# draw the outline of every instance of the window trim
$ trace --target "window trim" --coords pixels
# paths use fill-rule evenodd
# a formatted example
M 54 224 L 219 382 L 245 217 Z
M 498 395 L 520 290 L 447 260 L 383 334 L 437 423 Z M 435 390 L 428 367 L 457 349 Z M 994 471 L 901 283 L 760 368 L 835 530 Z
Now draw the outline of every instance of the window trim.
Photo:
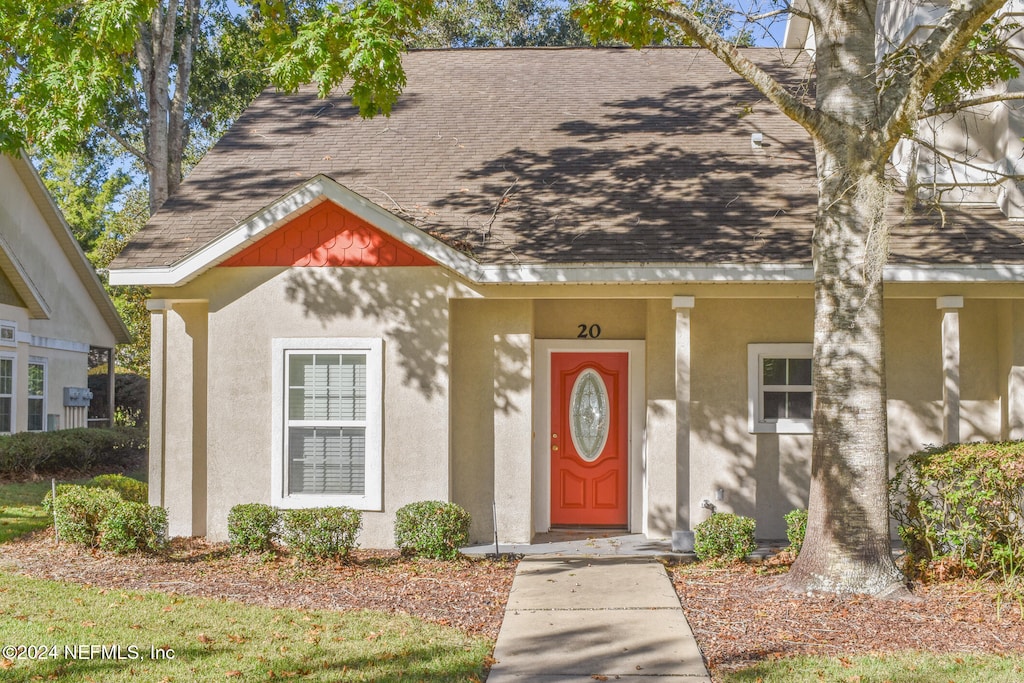
M 763 416 L 763 398 L 764 392 L 762 366 L 762 358 L 795 358 L 812 359 L 813 343 L 758 343 L 748 345 L 748 431 L 754 434 L 766 433 L 785 434 L 812 434 L 812 419 L 792 419 L 766 420 Z
M 28 364 L 28 373 L 30 374 L 32 365 L 38 365 L 42 367 L 43 371 L 43 382 L 42 393 L 36 397 L 30 393 L 30 377 L 26 375 L 26 417 L 30 419 L 31 413 L 29 410 L 32 400 L 36 399 L 41 400 L 42 406 L 41 421 L 41 428 L 38 430 L 31 430 L 26 422 L 26 431 L 41 432 L 47 431 L 47 405 L 48 383 L 49 379 L 48 374 L 48 363 L 46 358 L 42 357 L 30 356 Z
M 0 359 L 11 360 L 11 394 L 0 394 L 0 398 L 5 397 L 10 399 L 10 429 L 6 431 L 0 429 L 0 434 L 14 434 L 17 430 L 17 374 L 18 358 L 16 354 L 12 353 L 0 353 Z
M 345 506 L 367 511 L 382 511 L 383 439 L 383 340 L 379 338 L 274 338 L 272 342 L 272 405 L 271 504 L 283 508 L 303 508 L 327 506 Z M 290 494 L 285 491 L 287 460 L 287 428 L 288 354 L 304 352 L 349 354 L 362 352 L 366 357 L 367 394 L 366 398 L 365 471 L 365 490 L 363 496 L 343 495 L 314 495 Z
M 10 338 L 4 338 L 1 332 L 0 334 L 0 346 L 17 347 L 18 341 L 18 330 L 16 322 L 7 320 L 0 320 L 0 330 L 10 330 Z

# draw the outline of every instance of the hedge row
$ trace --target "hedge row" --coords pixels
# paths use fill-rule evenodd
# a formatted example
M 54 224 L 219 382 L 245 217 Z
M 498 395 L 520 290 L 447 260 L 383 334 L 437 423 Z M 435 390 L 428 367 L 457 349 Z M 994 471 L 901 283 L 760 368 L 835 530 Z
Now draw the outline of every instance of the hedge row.
M 123 554 L 139 551 L 157 552 L 167 543 L 167 515 L 163 508 L 149 505 L 136 499 L 144 495 L 146 486 L 139 481 L 140 487 L 129 484 L 127 478 L 116 475 L 88 485 L 63 484 L 57 487 L 55 499 L 49 492 L 42 502 L 46 511 L 54 516 L 57 536 L 62 541 L 100 548 Z
M 144 430 L 129 428 L 102 429 L 98 428 L 75 428 L 50 432 L 24 432 L 0 436 L 0 475 L 21 476 L 52 474 L 68 470 L 85 471 L 102 465 L 114 467 L 125 467 L 147 447 L 147 435 Z
M 228 514 L 229 541 L 234 549 L 241 552 L 273 552 L 278 542 L 287 546 L 291 552 L 304 557 L 322 559 L 338 559 L 347 556 L 356 546 L 356 538 L 362 522 L 362 512 L 346 507 L 331 507 L 283 510 L 261 503 L 235 505 Z M 396 545 L 405 554 L 441 559 L 453 559 L 459 555 L 459 548 L 467 544 L 471 518 L 468 512 L 456 504 L 437 501 L 423 501 L 404 506 L 396 512 L 395 537 Z

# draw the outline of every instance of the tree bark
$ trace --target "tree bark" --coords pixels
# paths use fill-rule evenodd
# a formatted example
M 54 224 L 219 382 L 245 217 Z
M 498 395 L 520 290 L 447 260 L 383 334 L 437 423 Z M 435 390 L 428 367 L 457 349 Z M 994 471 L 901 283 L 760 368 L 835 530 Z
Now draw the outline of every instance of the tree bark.
M 785 583 L 796 589 L 837 593 L 889 594 L 904 590 L 904 579 L 891 558 L 888 498 L 888 445 L 883 320 L 883 271 L 888 257 L 885 207 L 891 191 L 884 179 L 891 144 L 877 133 L 880 119 L 874 25 L 875 8 L 870 1 L 829 0 L 811 9 L 813 15 L 828 11 L 828 24 L 816 23 L 816 105 L 830 123 L 812 131 L 815 143 L 819 196 L 812 255 L 815 283 L 815 307 L 813 364 L 815 398 L 807 533 L 802 550 Z
M 185 112 L 192 71 L 193 45 L 199 26 L 198 16 L 199 0 L 185 0 L 180 9 L 178 0 L 168 0 L 166 7 L 159 3 L 153 10 L 149 22 L 140 26 L 136 54 L 143 85 L 146 110 L 144 131 L 145 145 L 145 163 L 149 181 L 150 213 L 154 213 L 180 184 L 182 177 L 182 160 L 187 141 L 187 126 L 185 122 Z M 184 30 L 180 41 L 176 41 L 179 13 L 184 21 Z M 174 86 L 172 95 L 171 83 L 172 65 L 174 66 Z
M 814 237 L 815 309 L 813 366 L 815 399 L 808 526 L 801 552 L 785 583 L 796 590 L 887 595 L 904 590 L 904 579 L 891 557 L 887 487 L 888 449 L 883 318 L 883 269 L 886 258 L 885 203 L 889 193 L 881 169 L 853 171 L 844 167 L 850 158 L 837 159 L 834 153 L 818 145 L 818 167 L 835 171 L 824 175 L 820 187 L 818 218 Z

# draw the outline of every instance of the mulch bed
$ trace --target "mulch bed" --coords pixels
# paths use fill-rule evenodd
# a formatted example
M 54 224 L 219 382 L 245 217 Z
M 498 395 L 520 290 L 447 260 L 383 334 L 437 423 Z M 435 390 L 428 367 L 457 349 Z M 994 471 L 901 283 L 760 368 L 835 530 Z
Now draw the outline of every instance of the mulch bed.
M 284 557 L 265 560 L 258 556 L 232 555 L 224 544 L 212 544 L 196 539 L 175 539 L 167 556 L 121 556 L 66 544 L 54 548 L 51 528 L 0 546 L 0 567 L 11 568 L 34 577 L 72 582 L 110 589 L 151 590 L 207 598 L 222 598 L 256 605 L 330 610 L 366 609 L 405 613 L 496 640 L 517 563 L 504 561 L 468 561 L 446 562 L 403 558 L 395 551 L 356 551 L 348 562 L 307 563 Z
M 111 589 L 154 590 L 208 598 L 223 598 L 257 605 L 340 610 L 359 608 L 406 613 L 492 639 L 497 637 L 516 566 L 514 561 L 459 561 L 454 563 L 407 559 L 388 551 L 356 551 L 350 563 L 301 563 L 285 557 L 266 560 L 256 556 L 233 556 L 224 546 L 197 540 L 175 540 L 167 557 L 121 556 L 64 545 L 54 548 L 50 530 L 0 546 L 0 565 L 37 577 L 76 582 Z M 1006 599 L 998 605 L 996 584 L 966 580 L 915 586 L 915 600 L 882 600 L 858 596 L 841 598 L 823 595 L 805 596 L 774 587 L 780 569 L 748 564 L 721 568 L 695 565 L 669 568 L 685 612 L 712 672 L 737 670 L 767 659 L 803 654 L 846 657 L 909 650 L 942 653 L 1024 653 L 1024 620 L 1019 603 Z
M 1017 601 L 1003 599 L 1001 607 L 997 603 L 996 583 L 962 580 L 914 586 L 912 599 L 877 599 L 864 596 L 837 597 L 825 595 L 807 596 L 773 586 L 777 580 L 766 568 L 753 565 L 737 565 L 724 568 L 688 567 L 674 570 L 673 579 L 685 613 L 712 672 L 743 669 L 766 659 L 798 655 L 840 656 L 845 657 L 911 650 L 938 653 L 984 653 L 1007 654 L 1024 652 L 1024 616 Z

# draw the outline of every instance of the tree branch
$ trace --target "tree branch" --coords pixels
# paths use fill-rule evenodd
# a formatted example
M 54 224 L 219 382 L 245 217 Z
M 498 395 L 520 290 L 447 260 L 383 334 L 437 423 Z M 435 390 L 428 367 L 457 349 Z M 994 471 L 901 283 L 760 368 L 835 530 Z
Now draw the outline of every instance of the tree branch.
M 680 3 L 668 8 L 655 8 L 651 13 L 662 21 L 676 25 L 692 40 L 711 52 L 735 72 L 749 82 L 763 94 L 785 114 L 806 129 L 813 137 L 821 130 L 828 117 L 817 109 L 806 104 L 782 86 L 778 81 L 757 65 L 742 55 L 737 47 L 720 36 L 711 28 L 705 24 L 690 10 Z
M 950 163 L 950 171 L 955 174 L 954 164 L 993 176 L 996 180 L 989 182 L 971 182 L 970 185 L 981 186 L 996 186 L 1006 180 L 1024 181 L 1024 174 L 1015 174 L 1007 173 L 991 167 L 985 167 L 964 159 L 959 159 L 928 142 L 918 137 L 914 137 L 910 140 Z M 952 184 L 962 184 L 959 180 Z
M 116 131 L 109 127 L 104 122 L 100 122 L 98 126 L 104 133 L 112 138 L 128 152 L 139 160 L 147 169 L 151 167 L 151 162 L 148 156 L 126 138 Z
M 982 26 L 1005 4 L 1005 0 L 968 0 L 961 2 L 955 1 L 936 25 L 931 34 L 918 49 L 920 60 L 915 67 L 910 78 L 886 90 L 882 95 L 881 110 L 883 123 L 881 130 L 883 144 L 892 148 L 916 119 L 933 87 Z
M 1015 101 L 1020 101 L 1024 100 L 1024 93 L 1002 93 L 992 95 L 963 100 L 940 107 L 924 110 L 919 113 L 918 118 L 919 120 L 941 115 L 952 114 L 967 108 L 977 106 L 993 103 Z

